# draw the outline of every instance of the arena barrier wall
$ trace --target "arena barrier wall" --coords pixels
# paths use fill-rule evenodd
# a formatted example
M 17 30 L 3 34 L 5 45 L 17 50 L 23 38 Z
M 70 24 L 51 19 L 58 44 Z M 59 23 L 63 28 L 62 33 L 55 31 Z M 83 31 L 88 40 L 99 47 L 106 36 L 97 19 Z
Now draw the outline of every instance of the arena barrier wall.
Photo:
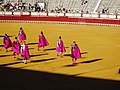
M 92 18 L 78 17 L 79 18 L 75 17 L 61 16 L 56 16 L 58 17 L 54 16 L 36 16 L 26 15 L 22 15 L 20 16 L 0 16 L 0 21 L 8 21 L 6 20 L 11 21 L 40 21 L 45 22 L 43 21 L 56 22 L 66 22 L 81 23 L 93 23 L 98 24 L 96 23 L 101 24 L 113 24 L 120 25 L 120 19 L 110 19 L 96 18 Z

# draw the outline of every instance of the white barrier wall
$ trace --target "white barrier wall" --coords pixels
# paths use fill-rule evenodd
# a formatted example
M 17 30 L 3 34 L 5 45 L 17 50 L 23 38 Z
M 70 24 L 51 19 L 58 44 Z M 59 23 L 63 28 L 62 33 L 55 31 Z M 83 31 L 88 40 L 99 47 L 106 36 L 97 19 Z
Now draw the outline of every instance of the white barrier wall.
M 54 17 L 61 16 L 66 16 L 74 18 L 80 18 L 81 16 L 81 14 L 77 13 L 65 13 L 67 14 L 61 13 L 48 13 L 48 16 L 56 16 Z M 30 15 L 30 13 L 28 12 L 17 12 L 11 13 L 13 12 L 3 12 L 5 11 L 2 12 L 1 10 L 0 15 L 1 16 L 5 16 L 3 15 L 8 16 L 12 16 L 12 14 L 15 16 L 26 15 Z M 116 15 L 112 14 L 108 15 L 104 14 L 102 14 L 101 13 L 100 18 L 103 18 L 106 19 L 104 18 L 109 19 L 107 18 L 111 19 L 115 19 L 116 18 Z M 47 16 L 47 13 L 43 12 L 38 12 L 40 13 L 36 12 L 31 12 L 31 16 Z M 98 14 L 83 14 L 83 17 L 86 18 L 98 18 Z M 120 13 L 117 17 L 119 20 L 120 18 Z

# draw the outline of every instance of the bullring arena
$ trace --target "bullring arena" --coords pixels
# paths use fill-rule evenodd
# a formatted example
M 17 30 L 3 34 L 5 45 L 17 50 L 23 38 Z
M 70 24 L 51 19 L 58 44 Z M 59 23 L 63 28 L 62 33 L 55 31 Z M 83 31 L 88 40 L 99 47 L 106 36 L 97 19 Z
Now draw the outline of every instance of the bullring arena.
M 28 12 L 23 12 L 23 15 L 14 16 L 11 12 L 4 12 L 8 14 L 4 15 L 3 16 L 3 12 L 0 12 L 1 16 L 0 17 L 0 90 L 22 90 L 26 89 L 33 90 L 60 90 L 64 89 L 66 90 L 70 89 L 75 90 L 120 90 L 120 76 L 119 72 L 120 66 L 120 57 L 119 59 L 120 53 L 120 16 L 116 17 L 113 13 L 109 18 L 105 15 L 101 15 L 101 17 L 97 14 L 92 14 L 96 17 L 91 17 L 87 14 L 83 14 L 83 16 L 76 14 L 73 16 L 66 16 L 71 14 L 64 15 L 59 13 L 59 15 L 48 13 L 48 17 L 46 12 L 41 13 L 43 16 L 36 16 L 39 14 L 35 12 L 30 13 Z M 19 28 L 23 27 L 25 34 L 26 32 L 27 39 L 26 41 L 29 47 L 30 56 L 30 60 L 27 60 L 27 64 L 22 63 L 21 57 L 19 54 L 19 59 L 13 58 L 13 53 L 10 47 L 8 52 L 5 52 L 3 41 L 4 35 L 6 33 L 9 35 L 11 40 L 13 41 L 15 36 L 18 36 Z M 71 45 L 74 40 L 76 41 L 80 49 L 82 57 L 77 60 L 77 65 L 72 65 L 72 59 L 70 55 Z M 43 31 L 46 37 L 49 42 L 49 46 L 45 47 L 45 51 L 41 50 L 39 52 L 37 47 L 38 41 L 38 37 L 41 31 Z M 59 36 L 62 36 L 62 40 L 63 40 L 65 45 L 66 51 L 61 58 L 56 55 L 56 43 Z M 76 18 L 75 15 L 79 15 Z M 19 13 L 20 12 L 14 12 Z

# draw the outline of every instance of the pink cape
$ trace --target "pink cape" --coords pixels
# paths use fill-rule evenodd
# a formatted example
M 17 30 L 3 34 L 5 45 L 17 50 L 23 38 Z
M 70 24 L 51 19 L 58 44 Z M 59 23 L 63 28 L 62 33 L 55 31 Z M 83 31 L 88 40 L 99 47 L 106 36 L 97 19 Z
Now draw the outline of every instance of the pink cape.
M 25 44 L 25 50 L 22 50 L 22 57 L 25 59 L 30 59 L 29 49 L 27 44 Z
M 6 48 L 6 49 L 10 47 L 12 47 L 12 43 L 9 37 L 5 37 L 4 40 L 4 48 Z
M 60 42 L 59 41 L 57 48 L 56 46 L 56 51 L 59 52 L 66 52 L 63 41 L 61 39 Z
M 42 47 L 50 45 L 49 44 L 47 40 L 44 35 L 40 36 L 39 37 L 38 47 Z
M 77 44 L 75 44 L 75 45 L 71 50 L 71 57 L 73 58 L 77 58 L 75 59 L 81 58 L 81 55 L 80 50 Z
M 19 40 L 26 40 L 26 33 L 25 35 L 24 31 L 20 31 L 22 32 L 19 34 Z
M 20 53 L 20 43 L 17 41 L 13 41 L 12 48 L 13 52 Z

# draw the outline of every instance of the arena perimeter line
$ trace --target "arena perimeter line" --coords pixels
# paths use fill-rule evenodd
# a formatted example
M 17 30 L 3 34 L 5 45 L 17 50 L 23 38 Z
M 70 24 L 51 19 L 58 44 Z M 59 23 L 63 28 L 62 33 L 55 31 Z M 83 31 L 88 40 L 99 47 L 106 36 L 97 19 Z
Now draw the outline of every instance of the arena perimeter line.
M 90 23 L 76 22 L 65 22 L 51 21 L 35 21 L 21 20 L 0 20 L 0 22 L 16 22 L 14 23 L 18 22 L 19 23 L 20 22 L 21 23 L 25 22 L 23 23 L 46 23 L 59 24 L 76 24 L 80 25 L 78 24 L 83 25 L 90 25 L 103 26 L 113 26 L 117 27 L 115 26 L 119 27 L 120 25 L 116 24 L 109 24 L 95 23 Z

